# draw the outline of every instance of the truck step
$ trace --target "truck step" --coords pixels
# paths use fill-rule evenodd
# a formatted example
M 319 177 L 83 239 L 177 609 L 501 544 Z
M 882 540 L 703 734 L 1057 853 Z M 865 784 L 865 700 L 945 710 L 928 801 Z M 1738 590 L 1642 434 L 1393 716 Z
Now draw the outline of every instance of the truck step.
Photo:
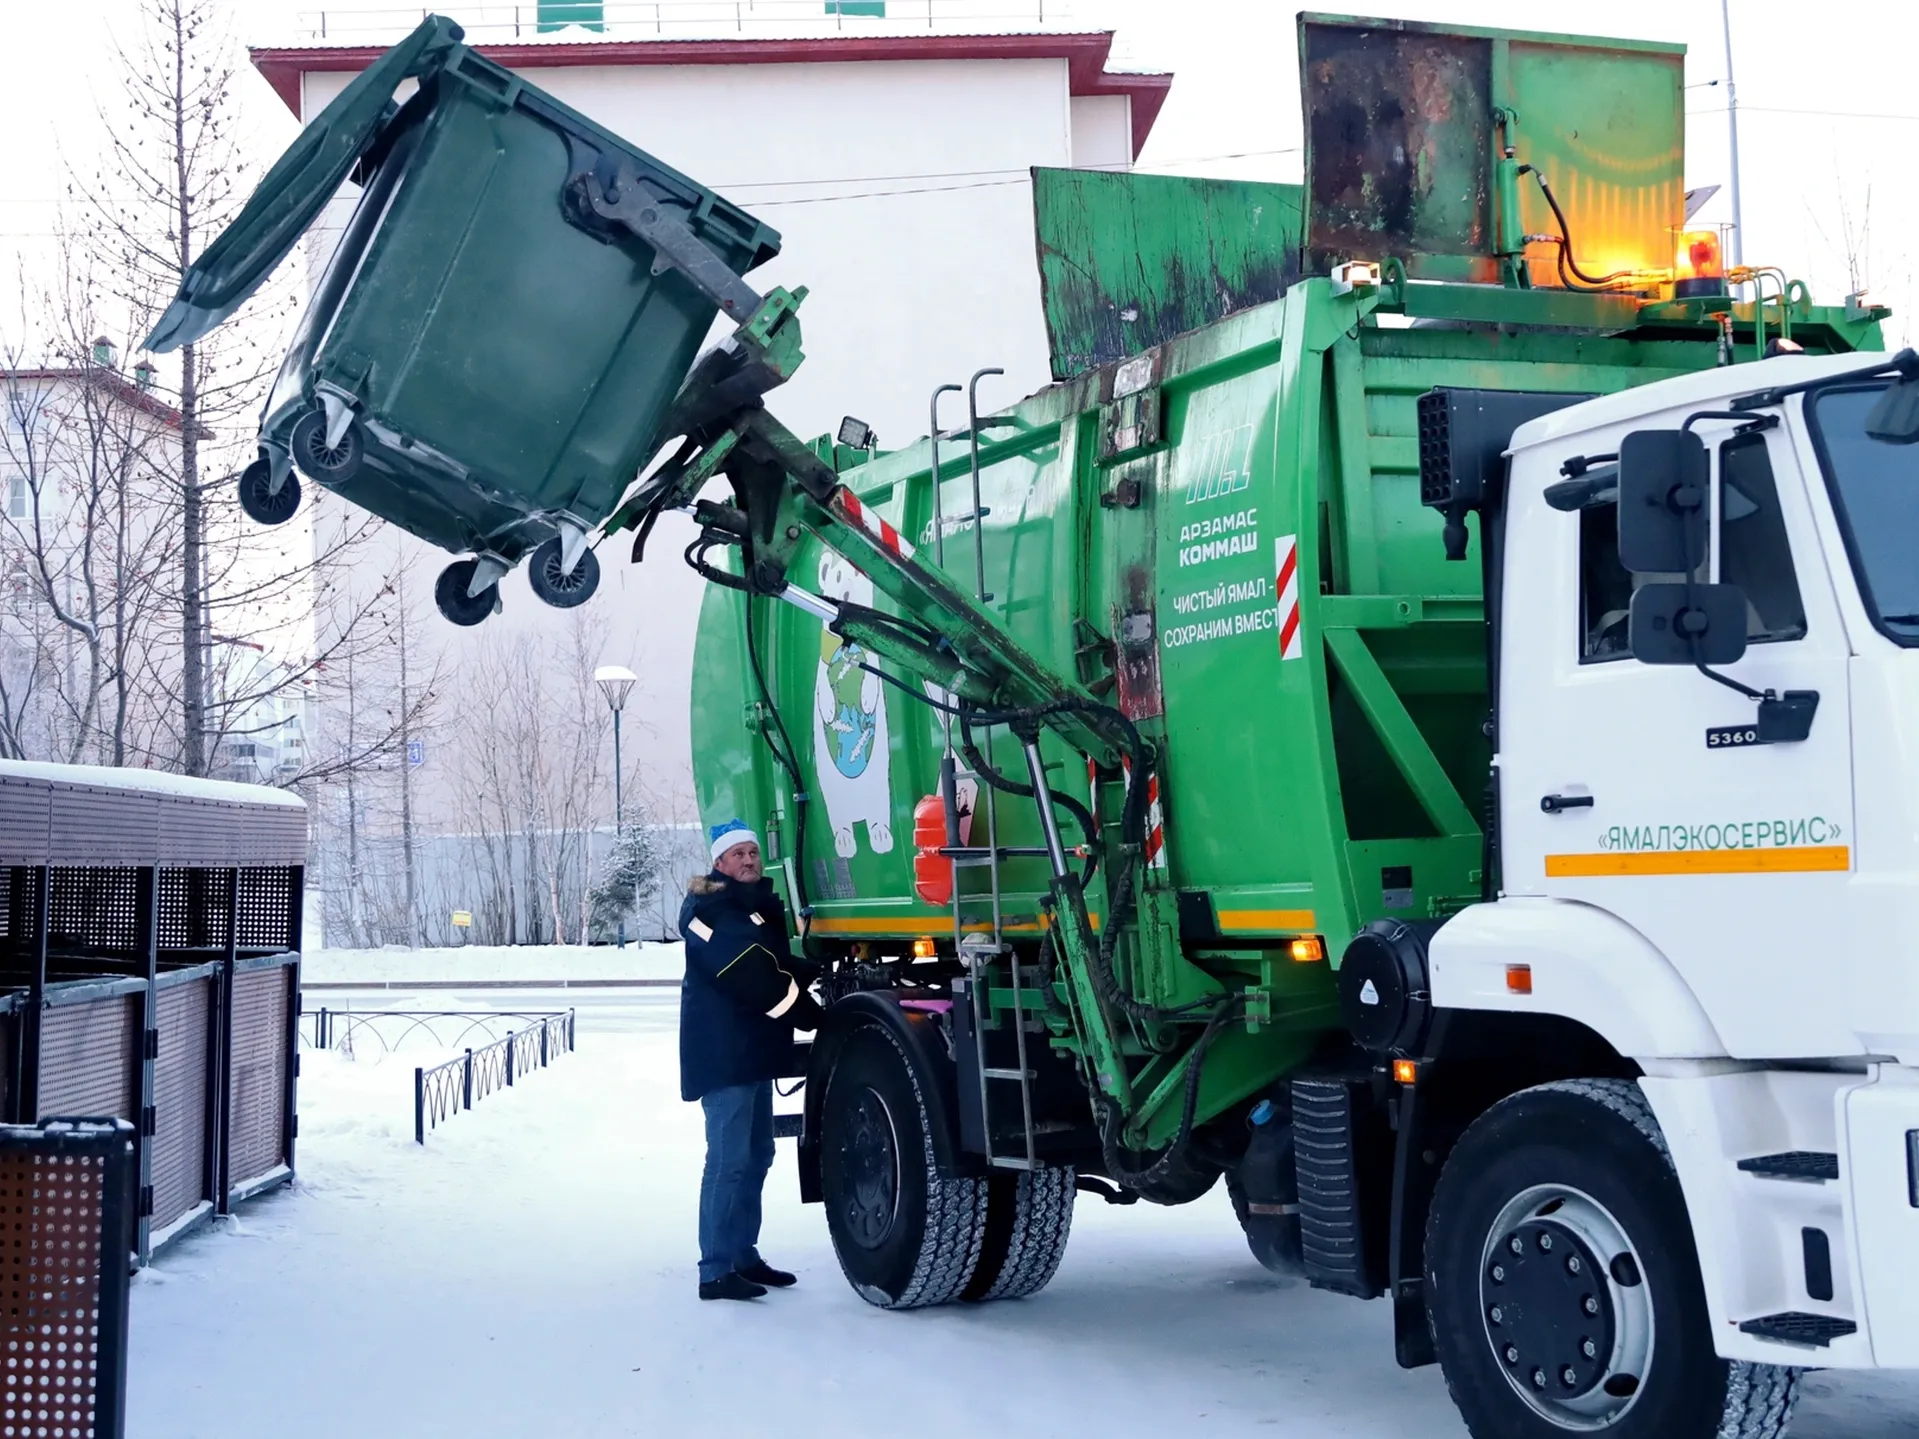
M 1293 1083 L 1293 1125 L 1300 1204 L 1302 1249 L 1306 1276 L 1314 1286 L 1367 1299 L 1379 1291 L 1369 1272 L 1356 1153 L 1352 1089 L 1344 1080 L 1298 1080 Z
M 1743 1333 L 1791 1344 L 1819 1348 L 1828 1347 L 1833 1340 L 1850 1336 L 1858 1330 L 1854 1321 L 1828 1315 L 1819 1315 L 1802 1312 L 1784 1312 L 1741 1322 L 1739 1328 Z
M 1024 1158 L 1001 1155 L 996 1155 L 989 1158 L 989 1167 L 1012 1170 L 1027 1171 L 1035 1170 L 1038 1166 Z
M 1737 1163 L 1738 1170 L 1763 1177 L 1816 1182 L 1835 1181 L 1840 1177 L 1838 1154 L 1812 1151 L 1791 1151 L 1742 1159 Z
M 987 1068 L 982 1072 L 987 1079 L 1018 1081 L 1037 1077 L 1037 1071 L 1029 1069 L 1023 1070 L 1015 1068 Z

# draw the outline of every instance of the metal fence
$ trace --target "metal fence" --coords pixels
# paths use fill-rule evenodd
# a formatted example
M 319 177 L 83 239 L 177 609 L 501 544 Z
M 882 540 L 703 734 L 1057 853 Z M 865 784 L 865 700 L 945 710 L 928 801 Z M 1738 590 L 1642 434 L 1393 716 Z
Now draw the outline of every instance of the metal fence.
M 128 1253 L 133 1244 L 138 1135 L 125 1120 L 107 1119 L 51 1119 L 36 1125 L 0 1125 L 0 1294 L 5 1294 L 7 1351 L 0 1377 L 0 1435 L 67 1435 L 74 1439 L 119 1439 L 125 1432 L 129 1278 Z
M 410 1040 L 426 1040 L 441 1049 L 460 1049 L 476 1038 L 488 1045 L 518 1025 L 552 1019 L 556 1012 L 534 1011 L 354 1010 L 321 1006 L 302 1012 L 300 1042 L 313 1049 L 336 1049 L 351 1056 L 367 1045 L 377 1045 L 379 1053 L 392 1053 Z
M 513 1086 L 517 1077 L 547 1065 L 561 1053 L 574 1050 L 575 1013 L 570 1011 L 539 1016 L 537 1022 L 476 1050 L 467 1048 L 463 1056 L 432 1067 L 415 1067 L 414 1106 L 416 1142 L 424 1145 L 427 1132 L 500 1089 Z
M 864 34 L 909 28 L 956 31 L 1001 30 L 1072 22 L 1074 0 L 891 0 L 877 16 L 856 0 L 630 0 L 609 0 L 603 5 L 569 12 L 565 6 L 551 7 L 552 19 L 543 25 L 538 0 L 515 2 L 465 5 L 453 12 L 474 44 L 508 43 L 545 34 L 553 20 L 584 19 L 604 38 L 616 40 L 659 36 L 696 37 L 731 34 L 754 36 Z M 297 13 L 296 34 L 300 40 L 369 43 L 398 39 L 437 7 L 339 5 Z

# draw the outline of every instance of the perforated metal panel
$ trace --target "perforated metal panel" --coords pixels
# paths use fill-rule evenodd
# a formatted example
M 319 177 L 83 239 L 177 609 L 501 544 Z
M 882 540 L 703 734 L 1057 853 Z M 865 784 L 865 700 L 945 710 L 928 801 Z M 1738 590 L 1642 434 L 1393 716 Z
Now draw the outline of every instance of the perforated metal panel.
M 103 1234 L 109 1229 L 107 1185 L 125 1183 L 124 1163 L 102 1154 L 38 1153 L 11 1147 L 0 1151 L 0 1327 L 4 1328 L 4 1351 L 0 1359 L 0 1438 L 90 1439 L 119 1432 L 118 1417 L 124 1386 L 124 1259 L 115 1273 L 105 1271 Z
M 159 872 L 159 946 L 163 950 L 220 950 L 226 946 L 227 887 L 231 881 L 231 871 L 211 869 L 166 869 Z
M 238 913 L 239 947 L 243 950 L 257 949 L 276 950 L 286 948 L 291 930 L 292 871 L 285 867 L 243 869 L 239 870 Z
M 143 999 L 137 994 L 118 994 L 78 1003 L 59 1005 L 47 1009 L 42 1017 L 39 1107 L 41 1116 L 76 1114 L 136 1120 L 139 1090 L 136 1045 Z
M 210 976 L 186 981 L 162 989 L 157 996 L 158 1055 L 155 1064 L 155 1133 L 151 1141 L 153 1201 L 152 1228 L 161 1230 L 206 1197 L 208 1068 L 214 981 Z
M 235 978 L 231 1068 L 228 1179 L 235 1188 L 282 1163 L 286 1154 L 285 1117 L 287 1074 L 287 1030 L 293 969 L 287 965 L 239 973 Z
M 63 868 L 53 868 L 49 901 L 49 934 L 52 947 L 130 953 L 137 946 L 136 870 L 129 868 Z

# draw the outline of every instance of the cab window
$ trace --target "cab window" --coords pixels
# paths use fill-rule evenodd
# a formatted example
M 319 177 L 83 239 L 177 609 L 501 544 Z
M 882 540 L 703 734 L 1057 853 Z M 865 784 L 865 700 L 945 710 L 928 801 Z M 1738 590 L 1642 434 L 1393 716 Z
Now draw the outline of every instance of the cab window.
M 1726 442 L 1719 451 L 1719 581 L 1739 586 L 1747 597 L 1749 644 L 1797 640 L 1807 635 L 1807 624 L 1767 446 L 1762 435 L 1755 434 Z
M 1748 643 L 1791 641 L 1806 636 L 1806 619 L 1765 438 L 1756 434 L 1732 439 L 1720 447 L 1717 469 L 1716 537 L 1721 582 L 1739 585 L 1748 599 Z M 1628 620 L 1632 594 L 1641 583 L 1682 581 L 1683 575 L 1630 574 L 1620 563 L 1617 542 L 1617 500 L 1580 510 L 1580 638 L 1582 663 L 1598 663 L 1629 657 Z M 1704 570 L 1694 578 L 1708 579 Z

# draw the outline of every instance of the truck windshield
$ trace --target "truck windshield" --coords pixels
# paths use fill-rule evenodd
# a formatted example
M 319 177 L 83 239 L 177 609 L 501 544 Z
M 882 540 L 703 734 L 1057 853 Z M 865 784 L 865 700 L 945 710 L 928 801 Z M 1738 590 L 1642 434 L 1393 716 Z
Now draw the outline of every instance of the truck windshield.
M 1913 562 L 1919 547 L 1919 448 L 1872 439 L 1865 430 L 1866 418 L 1885 390 L 1883 383 L 1819 391 L 1809 399 L 1813 432 L 1864 602 L 1881 632 L 1904 646 L 1919 646 L 1919 565 Z

